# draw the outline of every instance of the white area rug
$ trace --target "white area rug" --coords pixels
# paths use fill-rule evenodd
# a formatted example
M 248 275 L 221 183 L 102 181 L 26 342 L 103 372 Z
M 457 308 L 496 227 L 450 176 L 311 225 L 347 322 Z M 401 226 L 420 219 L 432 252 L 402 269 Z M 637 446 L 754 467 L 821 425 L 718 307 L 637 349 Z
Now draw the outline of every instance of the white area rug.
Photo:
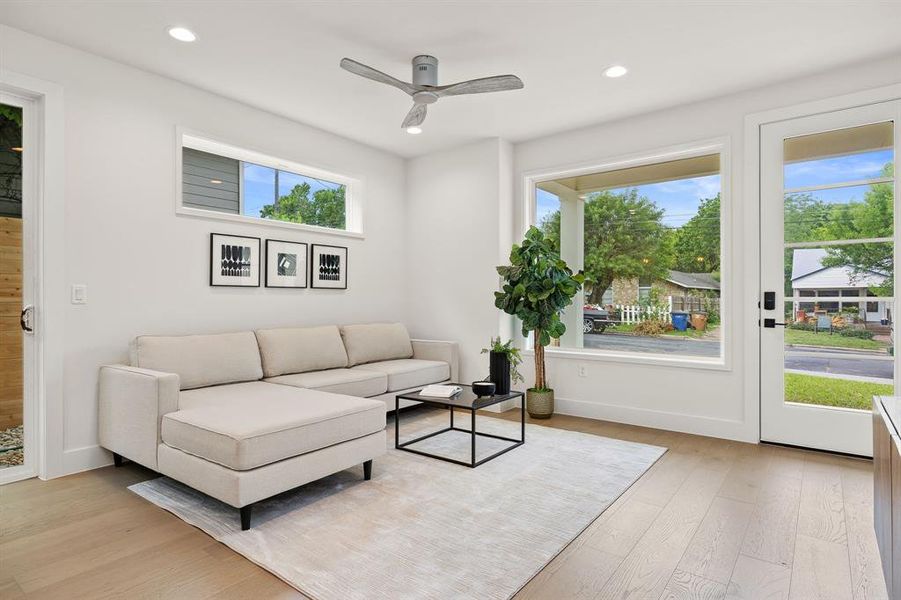
M 362 481 L 362 467 L 345 471 L 255 505 L 252 530 L 241 532 L 237 510 L 164 477 L 133 485 L 129 489 L 202 530 L 311 597 L 319 600 L 394 599 L 502 599 L 511 597 L 596 518 L 667 450 L 657 447 L 535 425 L 527 425 L 526 444 L 473 469 L 393 449 L 393 429 L 388 428 L 389 453 L 375 461 L 372 481 Z M 416 447 L 466 459 L 470 441 L 469 434 L 452 432 L 420 442 Z M 437 413 L 408 424 L 401 419 L 402 441 L 446 424 L 447 413 Z M 519 423 L 478 416 L 478 430 L 518 438 Z M 505 443 L 479 437 L 477 454 L 483 457 Z M 458 412 L 458 427 L 469 422 Z

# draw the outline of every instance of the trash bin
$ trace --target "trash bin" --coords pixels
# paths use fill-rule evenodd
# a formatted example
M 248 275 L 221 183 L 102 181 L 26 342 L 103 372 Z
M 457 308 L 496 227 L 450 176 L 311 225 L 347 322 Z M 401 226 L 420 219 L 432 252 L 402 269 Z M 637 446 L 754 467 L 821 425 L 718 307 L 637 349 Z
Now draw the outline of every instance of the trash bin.
M 689 313 L 685 312 L 672 312 L 671 317 L 673 326 L 675 330 L 682 331 L 686 331 L 688 327 Z
M 691 313 L 691 325 L 695 330 L 700 331 L 705 331 L 707 324 L 707 314 L 703 313 Z

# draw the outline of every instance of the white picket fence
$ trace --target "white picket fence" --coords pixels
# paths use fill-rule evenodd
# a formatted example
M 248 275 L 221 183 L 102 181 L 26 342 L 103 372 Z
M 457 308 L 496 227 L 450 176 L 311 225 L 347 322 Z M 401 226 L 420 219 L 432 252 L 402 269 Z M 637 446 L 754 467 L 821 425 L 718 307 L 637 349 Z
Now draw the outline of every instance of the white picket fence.
M 644 307 L 636 305 L 614 305 L 619 313 L 621 322 L 627 324 L 635 324 L 647 320 L 662 320 L 668 322 L 670 321 L 672 310 L 672 300 L 670 296 L 668 306 L 664 307 Z

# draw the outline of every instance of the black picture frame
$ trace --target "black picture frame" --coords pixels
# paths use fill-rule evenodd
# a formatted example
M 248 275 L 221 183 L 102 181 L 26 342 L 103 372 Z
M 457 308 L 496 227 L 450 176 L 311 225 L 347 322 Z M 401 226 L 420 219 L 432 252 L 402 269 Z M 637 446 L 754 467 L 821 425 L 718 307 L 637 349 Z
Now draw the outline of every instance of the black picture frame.
M 309 250 L 309 245 L 305 242 L 298 242 L 286 240 L 270 239 L 265 239 L 265 266 L 264 270 L 265 274 L 265 287 L 270 288 L 293 289 L 306 289 L 308 286 Z M 270 281 L 271 273 L 271 267 L 270 260 L 273 258 L 271 254 L 270 244 L 286 244 L 294 246 L 303 246 L 303 256 L 302 260 L 298 260 L 297 268 L 303 269 L 302 280 L 302 285 L 287 285 L 279 284 L 275 281 Z
M 223 233 L 210 232 L 210 251 L 209 258 L 210 262 L 209 283 L 210 287 L 260 288 L 261 250 L 261 238 Z M 217 258 L 217 238 L 229 238 L 233 240 L 247 240 L 251 242 L 251 253 L 247 267 L 251 273 L 248 277 L 249 281 L 245 283 L 230 281 L 238 278 L 230 275 L 216 274 L 217 269 L 222 269 L 221 251 L 222 241 L 219 242 L 220 256 Z M 252 276 L 254 269 L 254 260 L 255 258 L 256 278 Z
M 346 290 L 348 279 L 348 259 L 349 251 L 347 247 L 338 246 L 323 244 L 312 244 L 310 253 L 310 287 L 316 289 L 335 289 Z M 320 249 L 325 249 L 343 250 L 343 254 L 338 252 L 337 256 L 343 256 L 343 266 L 339 265 L 339 279 L 335 281 L 341 284 L 336 286 L 335 282 L 326 282 L 320 278 L 320 267 L 316 263 L 316 258 L 320 253 Z

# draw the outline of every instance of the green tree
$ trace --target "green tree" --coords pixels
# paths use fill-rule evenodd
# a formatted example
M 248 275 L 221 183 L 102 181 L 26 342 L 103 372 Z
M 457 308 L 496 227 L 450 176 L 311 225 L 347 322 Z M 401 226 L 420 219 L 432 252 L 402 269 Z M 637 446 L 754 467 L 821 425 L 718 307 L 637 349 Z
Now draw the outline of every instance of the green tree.
M 680 228 L 674 232 L 673 251 L 673 268 L 680 271 L 713 273 L 720 271 L 720 196 L 718 193 L 714 198 L 702 199 L 697 213 L 686 223 Z
M 604 293 L 617 278 L 647 277 L 653 279 L 663 277 L 668 273 L 673 254 L 673 235 L 662 223 L 664 211 L 648 198 L 640 195 L 635 188 L 617 192 L 607 191 L 590 193 L 584 202 L 584 270 L 587 284 L 590 288 L 589 303 L 600 304 Z M 539 226 L 542 232 L 560 249 L 560 212 L 556 211 L 545 216 Z
M 853 202 L 832 206 L 830 212 L 828 221 L 817 230 L 818 239 L 829 240 L 849 240 L 886 237 L 890 239 L 893 235 L 893 210 L 894 196 L 892 183 L 871 184 L 865 194 L 862 202 Z M 872 291 L 880 295 L 890 295 L 893 288 L 894 270 L 892 253 L 893 243 L 857 244 L 827 248 L 827 255 L 822 262 L 824 266 L 848 266 L 856 276 L 877 273 L 888 276 L 885 283 Z M 888 163 L 883 167 L 882 176 L 893 177 L 893 163 Z
M 335 189 L 325 188 L 317 190 L 310 196 L 311 186 L 307 182 L 297 185 L 287 194 L 279 197 L 277 201 L 272 204 L 264 205 L 259 213 L 262 218 L 266 218 L 297 223 L 304 223 L 339 229 L 345 229 L 345 187 L 341 186 Z
M 796 193 L 787 195 L 784 200 L 783 210 L 784 220 L 784 239 L 786 243 L 814 241 L 823 240 L 820 236 L 822 227 L 829 221 L 829 205 L 807 193 Z M 794 249 L 789 248 L 784 251 L 784 292 L 787 297 L 792 295 L 792 288 L 791 277 L 793 269 L 793 263 Z
M 664 211 L 648 198 L 640 195 L 636 189 L 629 189 L 615 193 L 608 191 L 593 193 L 586 199 L 584 210 L 585 220 L 584 232 L 585 242 L 584 270 L 591 286 L 589 301 L 594 304 L 600 304 L 604 293 L 616 278 L 644 277 L 654 279 L 667 275 L 672 258 L 672 237 L 662 222 Z

